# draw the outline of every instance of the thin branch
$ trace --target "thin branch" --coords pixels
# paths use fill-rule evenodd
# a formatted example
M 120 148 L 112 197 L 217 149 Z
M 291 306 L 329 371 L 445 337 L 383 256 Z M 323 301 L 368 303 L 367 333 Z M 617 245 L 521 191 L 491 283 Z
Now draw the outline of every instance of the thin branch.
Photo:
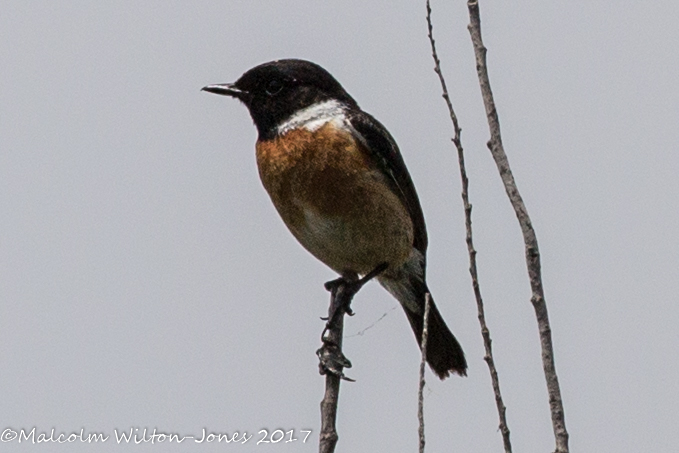
M 497 166 L 506 191 L 520 224 L 524 240 L 527 265 L 532 293 L 531 301 L 535 311 L 539 329 L 543 367 L 547 385 L 552 422 L 556 444 L 556 453 L 568 453 L 568 433 L 566 429 L 563 405 L 554 360 L 551 332 L 541 275 L 541 266 L 537 238 L 525 205 L 519 192 L 509 165 L 508 159 L 503 147 L 498 116 L 489 80 L 486 62 L 486 49 L 482 43 L 480 16 L 478 0 L 471 0 L 467 2 L 470 18 L 469 30 L 474 49 L 477 71 L 491 136 L 488 146 Z
M 335 451 L 335 447 L 339 438 L 336 429 L 336 419 L 340 382 L 340 378 L 332 374 L 326 374 L 326 388 L 324 397 L 321 403 L 321 431 L 319 441 L 319 453 L 331 453 Z
M 321 409 L 321 430 L 319 440 L 319 453 L 333 453 L 339 437 L 336 428 L 336 421 L 340 384 L 340 380 L 354 381 L 344 375 L 343 368 L 351 368 L 351 363 L 344 355 L 342 350 L 344 314 L 353 314 L 350 307 L 352 299 L 365 284 L 373 278 L 377 276 L 387 268 L 387 263 L 382 263 L 364 277 L 359 279 L 357 275 L 346 275 L 325 284 L 325 288 L 331 292 L 331 297 L 326 325 L 321 336 L 323 345 L 316 353 L 320 360 L 319 370 L 322 375 L 326 375 L 326 390 L 320 405 Z
M 342 354 L 343 328 L 344 315 L 350 313 L 349 306 L 355 293 L 349 289 L 348 282 L 343 279 L 339 279 L 335 281 L 326 283 L 326 287 L 331 293 L 331 299 L 328 311 L 328 319 L 322 335 L 323 346 L 316 352 L 320 360 L 319 367 L 320 373 L 326 375 L 326 387 L 323 400 L 321 402 L 321 430 L 319 440 L 319 453 L 330 453 L 334 452 L 338 437 L 336 426 L 336 421 L 340 384 L 341 379 L 349 379 L 344 376 L 343 369 L 351 367 L 351 362 Z
M 345 363 L 334 363 L 330 366 L 326 364 L 334 359 L 327 356 L 338 356 L 343 357 L 341 350 L 342 346 L 344 312 L 339 316 L 335 316 L 340 305 L 339 301 L 345 297 L 344 286 L 338 286 L 331 289 L 331 302 L 329 308 L 328 321 L 323 336 L 323 347 L 316 352 L 321 360 L 319 367 L 321 374 L 325 374 L 326 378 L 324 397 L 320 404 L 321 410 L 321 430 L 319 438 L 319 453 L 333 453 L 339 437 L 337 433 L 336 422 L 340 383 L 343 368 L 352 366 L 349 362 Z
M 418 408 L 419 434 L 419 453 L 424 453 L 425 449 L 424 411 L 424 398 L 423 394 L 425 385 L 425 373 L 426 355 L 428 336 L 428 324 L 431 302 L 431 295 L 427 292 L 425 295 L 425 306 L 423 324 L 423 329 L 421 343 L 422 354 L 419 372 Z
M 446 83 L 441 69 L 433 35 L 433 27 L 431 19 L 431 9 L 429 0 L 426 1 L 427 13 L 428 35 L 435 65 L 434 69 L 439 79 L 443 92 L 442 96 L 446 102 L 454 130 L 454 136 L 452 140 L 456 147 L 462 185 L 462 197 L 464 206 L 466 234 L 466 242 L 468 250 L 470 266 L 469 270 L 471 275 L 473 288 L 477 306 L 478 319 L 480 324 L 485 350 L 484 358 L 489 368 L 499 419 L 499 428 L 502 435 L 505 452 L 511 453 L 510 431 L 506 419 L 506 408 L 502 398 L 497 370 L 494 363 L 490 333 L 485 320 L 485 312 L 479 283 L 476 260 L 477 253 L 474 247 L 472 231 L 472 206 L 469 201 L 468 191 L 469 183 L 466 171 L 464 152 L 461 141 L 461 130 L 448 92 Z

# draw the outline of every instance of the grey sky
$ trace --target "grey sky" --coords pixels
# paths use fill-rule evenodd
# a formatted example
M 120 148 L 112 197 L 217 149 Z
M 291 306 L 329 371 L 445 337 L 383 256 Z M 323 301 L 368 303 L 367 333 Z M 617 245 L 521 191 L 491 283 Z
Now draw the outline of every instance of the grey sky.
M 418 190 L 430 234 L 428 281 L 440 309 L 468 354 L 469 377 L 439 381 L 429 373 L 426 406 L 428 451 L 501 451 L 501 442 L 467 269 L 459 180 L 449 124 L 429 52 L 423 2 L 306 1 L 154 2 L 28 2 L 7 0 L 0 23 L 0 428 L 113 433 L 137 427 L 200 437 L 202 430 L 256 434 L 246 445 L 117 445 L 113 438 L 101 445 L 20 445 L 15 441 L 0 446 L 3 451 L 316 451 L 323 384 L 315 356 L 328 299 L 322 283 L 336 276 L 299 246 L 280 221 L 258 179 L 254 157 L 255 130 L 243 105 L 198 91 L 206 84 L 232 81 L 257 63 L 292 56 L 313 60 L 332 72 L 363 108 L 384 123 L 396 138 Z M 678 5 L 664 0 L 650 6 L 637 2 L 481 2 L 483 30 L 506 149 L 538 234 L 560 378 L 573 451 L 670 452 L 677 446 L 679 283 L 679 160 L 676 154 L 679 117 Z M 465 2 L 434 2 L 435 32 L 466 149 L 481 283 L 516 452 L 552 451 L 553 441 L 520 233 L 486 145 L 488 134 L 476 79 Z M 355 316 L 346 322 L 349 336 L 384 318 L 363 334 L 346 339 L 345 351 L 354 365 L 340 395 L 338 451 L 412 452 L 417 446 L 416 392 L 419 354 L 408 325 L 394 298 L 372 283 L 354 301 Z M 314 430 L 306 443 L 254 446 L 259 429 Z

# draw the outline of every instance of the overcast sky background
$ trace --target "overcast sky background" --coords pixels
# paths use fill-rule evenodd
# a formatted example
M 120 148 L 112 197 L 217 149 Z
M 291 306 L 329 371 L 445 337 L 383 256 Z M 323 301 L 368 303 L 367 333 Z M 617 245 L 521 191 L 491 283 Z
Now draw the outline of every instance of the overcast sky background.
M 294 57 L 313 60 L 332 72 L 363 108 L 384 123 L 396 138 L 419 193 L 430 235 L 428 280 L 442 313 L 466 350 L 470 376 L 439 382 L 430 372 L 426 395 L 427 451 L 501 452 L 502 446 L 469 276 L 459 178 L 450 124 L 430 56 L 423 1 L 298 1 L 258 0 L 215 2 L 33 2 L 4 0 L 0 18 L 0 428 L 100 432 L 112 437 L 101 446 L 0 444 L 1 451 L 196 451 L 316 451 L 324 379 L 318 375 L 316 355 L 329 297 L 322 284 L 336 276 L 298 245 L 279 219 L 258 178 L 254 155 L 256 132 L 245 108 L 234 100 L 199 92 L 207 84 L 235 81 L 248 68 L 271 59 Z M 677 406 L 679 402 L 679 245 L 679 160 L 677 153 L 679 114 L 679 7 L 676 2 L 540 1 L 505 2 L 481 0 L 483 35 L 507 153 L 539 238 L 558 369 L 573 452 L 675 452 L 679 441 Z M 475 71 L 465 2 L 433 1 L 435 33 L 466 150 L 480 278 L 515 452 L 549 452 L 554 444 L 520 231 L 487 147 L 488 133 Z M 341 385 L 338 452 L 416 452 L 418 348 L 398 302 L 373 283 L 354 300 L 355 316 L 347 320 L 345 351 L 355 366 L 346 373 L 358 381 Z M 116 445 L 113 429 L 145 428 L 199 437 L 202 430 L 256 434 L 247 444 Z M 313 430 L 306 444 L 255 445 L 259 429 Z

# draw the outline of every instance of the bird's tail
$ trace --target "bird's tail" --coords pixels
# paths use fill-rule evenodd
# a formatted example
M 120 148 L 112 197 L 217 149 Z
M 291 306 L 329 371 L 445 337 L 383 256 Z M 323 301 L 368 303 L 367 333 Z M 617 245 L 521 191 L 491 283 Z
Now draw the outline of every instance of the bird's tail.
M 447 377 L 452 373 L 466 377 L 467 364 L 464 353 L 459 343 L 448 327 L 434 303 L 433 298 L 430 298 L 430 310 L 428 320 L 428 330 L 426 360 L 434 372 L 441 380 Z M 419 277 L 417 272 L 407 272 L 407 265 L 395 274 L 390 272 L 383 276 L 378 277 L 379 282 L 401 303 L 421 349 L 424 318 L 425 297 L 429 291 L 423 277 Z

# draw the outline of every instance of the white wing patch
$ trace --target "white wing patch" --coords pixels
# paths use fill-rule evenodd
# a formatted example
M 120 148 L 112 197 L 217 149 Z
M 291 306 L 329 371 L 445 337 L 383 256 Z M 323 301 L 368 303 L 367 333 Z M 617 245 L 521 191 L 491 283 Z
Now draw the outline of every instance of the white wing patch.
M 291 130 L 302 127 L 310 131 L 315 131 L 327 123 L 332 122 L 339 128 L 347 128 L 346 108 L 343 104 L 336 100 L 330 100 L 317 103 L 299 111 L 294 114 L 278 126 L 277 131 L 281 136 Z

